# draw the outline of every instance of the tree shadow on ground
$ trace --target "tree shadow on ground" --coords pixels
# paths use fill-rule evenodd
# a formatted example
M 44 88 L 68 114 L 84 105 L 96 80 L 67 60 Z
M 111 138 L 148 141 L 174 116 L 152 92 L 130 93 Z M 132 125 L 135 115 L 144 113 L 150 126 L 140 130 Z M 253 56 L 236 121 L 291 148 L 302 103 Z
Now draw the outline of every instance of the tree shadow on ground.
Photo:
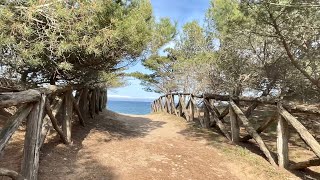
M 180 134 L 184 135 L 187 139 L 191 140 L 196 141 L 202 140 L 203 138 L 207 140 L 209 145 L 216 147 L 217 149 L 221 149 L 224 150 L 230 148 L 234 148 L 235 144 L 229 141 L 222 135 L 220 131 L 215 128 L 205 129 L 199 128 L 199 124 L 193 123 L 189 123 L 187 128 L 179 132 Z M 320 173 L 314 171 L 309 168 L 306 168 L 308 169 L 297 171 L 299 170 L 291 170 L 290 172 L 298 177 L 302 179 L 311 180 L 320 179 Z M 237 146 L 244 148 L 257 155 L 264 158 L 267 162 L 267 160 L 265 156 L 262 152 L 257 144 L 252 140 L 249 141 L 245 143 L 238 143 Z M 274 156 L 275 157 L 277 157 L 275 153 L 271 152 Z M 295 162 L 290 161 L 291 164 Z M 220 148 L 224 146 L 224 149 Z
M 118 114 L 106 110 L 93 119 L 89 118 L 86 118 L 86 126 L 84 127 L 80 126 L 77 122 L 74 123 L 72 129 L 72 139 L 73 143 L 70 145 L 66 145 L 62 144 L 59 138 L 55 135 L 45 143 L 41 150 L 39 174 L 39 179 L 92 179 L 117 179 L 114 167 L 107 166 L 98 161 L 94 154 L 87 152 L 80 152 L 83 148 L 83 141 L 87 138 L 97 138 L 95 137 L 90 137 L 91 133 L 98 133 L 99 135 L 97 141 L 103 143 L 108 143 L 114 141 L 119 141 L 132 138 L 140 138 L 146 136 L 153 130 L 162 126 L 166 122 L 152 121 L 147 118 L 137 117 Z

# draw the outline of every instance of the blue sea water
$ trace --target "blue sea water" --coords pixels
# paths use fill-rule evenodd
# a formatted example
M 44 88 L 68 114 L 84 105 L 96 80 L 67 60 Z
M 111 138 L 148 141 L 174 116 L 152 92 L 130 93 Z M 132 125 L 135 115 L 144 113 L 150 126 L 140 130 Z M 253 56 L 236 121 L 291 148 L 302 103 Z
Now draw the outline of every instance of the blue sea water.
M 108 109 L 115 112 L 119 113 L 128 114 L 145 115 L 150 113 L 151 111 L 151 102 L 146 102 L 128 101 L 123 101 L 109 100 L 107 104 Z

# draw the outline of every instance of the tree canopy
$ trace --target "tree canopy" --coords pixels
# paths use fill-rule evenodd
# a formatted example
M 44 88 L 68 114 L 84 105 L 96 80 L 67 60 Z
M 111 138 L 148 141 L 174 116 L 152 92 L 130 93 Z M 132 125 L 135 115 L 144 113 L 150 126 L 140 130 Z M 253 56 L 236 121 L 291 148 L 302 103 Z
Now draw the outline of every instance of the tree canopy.
M 58 0 L 46 1 L 4 1 L 0 2 L 0 64 L 4 72 L 1 73 L 25 84 L 38 85 L 46 83 L 54 84 L 58 83 L 81 84 L 93 84 L 100 83 L 119 85 L 116 80 L 123 74 L 120 71 L 122 68 L 149 53 L 156 50 L 167 42 L 165 35 L 168 27 L 173 26 L 169 20 L 162 20 L 158 24 L 153 16 L 152 8 L 149 0 L 129 0 L 125 1 L 111 0 L 106 0 L 88 1 L 84 0 L 62 1 Z
M 122 70 L 129 65 L 140 60 L 144 66 L 152 72 L 148 74 L 137 72 L 129 74 L 141 80 L 146 90 L 160 93 L 179 92 L 202 93 L 219 93 L 237 95 L 254 92 L 263 96 L 272 95 L 301 100 L 314 100 L 319 99 L 320 91 L 320 44 L 320 8 L 318 0 L 287 0 L 279 1 L 273 0 L 257 1 L 241 0 L 212 0 L 203 23 L 192 21 L 184 24 L 180 30 L 170 19 L 156 19 L 153 15 L 151 4 L 149 0 L 103 0 L 91 1 L 81 0 L 63 1 L 59 0 L 47 1 L 15 1 L 1 0 L 0 5 L 0 59 L 1 75 L 14 81 L 33 86 L 38 86 L 44 84 L 81 84 L 86 85 L 99 84 L 107 86 L 119 86 L 125 84 L 122 79 L 125 75 Z
M 143 64 L 155 73 L 141 76 L 144 84 L 150 86 L 154 84 L 160 85 L 158 79 L 170 79 L 170 83 L 162 83 L 168 88 L 160 88 L 153 86 L 156 92 L 166 93 L 171 91 L 197 93 L 216 92 L 237 95 L 254 92 L 260 96 L 273 95 L 300 100 L 315 100 L 319 98 L 320 86 L 320 66 L 319 62 L 320 24 L 319 18 L 320 13 L 319 2 L 315 0 L 304 1 L 300 0 L 289 0 L 281 1 L 269 0 L 261 1 L 213 0 L 206 13 L 205 23 L 190 22 L 184 25 L 172 42 L 171 49 L 165 55 L 161 53 L 149 57 Z M 166 70 L 158 68 L 170 63 Z M 151 62 L 152 68 L 148 67 Z M 155 59 L 162 59 L 156 62 Z

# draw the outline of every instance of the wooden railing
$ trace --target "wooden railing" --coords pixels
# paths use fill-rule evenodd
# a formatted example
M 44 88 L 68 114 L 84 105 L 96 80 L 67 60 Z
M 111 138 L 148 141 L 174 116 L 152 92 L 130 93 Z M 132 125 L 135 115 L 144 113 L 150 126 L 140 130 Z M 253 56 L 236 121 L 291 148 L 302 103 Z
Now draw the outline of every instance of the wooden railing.
M 195 95 L 187 93 L 173 93 L 162 96 L 151 104 L 151 108 L 153 112 L 166 112 L 178 116 L 183 117 L 188 121 L 198 121 L 203 128 L 217 127 L 226 138 L 236 144 L 240 142 L 245 142 L 251 139 L 254 139 L 260 149 L 266 157 L 269 162 L 274 166 L 289 169 L 303 169 L 310 166 L 320 166 L 320 145 L 303 124 L 296 119 L 291 113 L 303 113 L 314 114 L 320 117 L 320 112 L 319 108 L 311 106 L 299 106 L 292 103 L 284 102 L 278 99 L 265 98 L 239 97 L 231 97 L 227 95 L 205 94 L 207 95 Z M 289 150 L 288 146 L 289 134 L 289 124 L 294 129 L 315 154 L 317 158 L 312 159 L 302 162 L 291 164 L 289 164 L 289 158 L 288 154 Z M 248 119 L 256 108 L 262 105 L 276 106 L 276 110 L 271 118 L 267 118 L 256 130 Z M 274 123 L 277 123 L 277 156 L 271 152 L 269 148 L 261 137 L 260 134 Z M 227 102 L 227 106 L 223 111 L 219 111 L 219 107 L 211 101 L 220 102 Z M 247 136 L 240 137 L 240 127 L 241 125 L 248 134 Z M 250 104 L 246 111 L 242 110 L 239 105 L 242 103 Z M 226 117 L 229 116 L 229 122 Z
M 82 126 L 85 126 L 85 118 L 89 114 L 92 118 L 105 108 L 107 99 L 106 90 L 101 88 L 80 88 L 74 89 L 71 87 L 64 87 L 50 86 L 47 88 L 41 88 L 18 92 L 4 92 L 0 93 L 0 108 L 5 108 L 15 106 L 18 110 L 7 121 L 7 122 L 0 132 L 0 153 L 2 152 L 12 136 L 24 120 L 26 119 L 26 128 L 21 168 L 20 172 L 8 169 L 0 168 L 0 176 L 7 176 L 13 179 L 19 179 L 36 180 L 37 178 L 39 163 L 39 157 L 40 149 L 43 144 L 49 130 L 52 128 L 58 133 L 63 143 L 68 144 L 72 142 L 72 138 L 71 134 L 73 114 L 77 115 L 79 121 Z

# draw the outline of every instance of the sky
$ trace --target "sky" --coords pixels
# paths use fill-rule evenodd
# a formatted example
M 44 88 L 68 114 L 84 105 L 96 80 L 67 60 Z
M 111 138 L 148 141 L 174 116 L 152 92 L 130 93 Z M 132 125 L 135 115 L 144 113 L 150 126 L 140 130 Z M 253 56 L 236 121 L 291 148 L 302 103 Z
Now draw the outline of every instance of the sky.
M 151 0 L 152 6 L 153 6 L 154 16 L 158 19 L 163 17 L 167 17 L 174 21 L 178 22 L 178 28 L 180 28 L 186 23 L 195 20 L 199 21 L 201 23 L 204 19 L 206 10 L 209 8 L 210 0 Z M 140 81 L 136 79 L 132 78 L 128 78 L 128 85 L 124 87 L 118 88 L 110 89 L 107 96 L 111 99 L 133 100 L 150 101 L 156 99 L 160 96 L 159 94 L 150 92 L 143 91 L 143 86 L 140 85 Z M 144 73 L 152 73 L 146 69 L 142 66 L 139 61 L 137 64 L 128 68 L 127 72 L 134 72 L 138 71 Z

